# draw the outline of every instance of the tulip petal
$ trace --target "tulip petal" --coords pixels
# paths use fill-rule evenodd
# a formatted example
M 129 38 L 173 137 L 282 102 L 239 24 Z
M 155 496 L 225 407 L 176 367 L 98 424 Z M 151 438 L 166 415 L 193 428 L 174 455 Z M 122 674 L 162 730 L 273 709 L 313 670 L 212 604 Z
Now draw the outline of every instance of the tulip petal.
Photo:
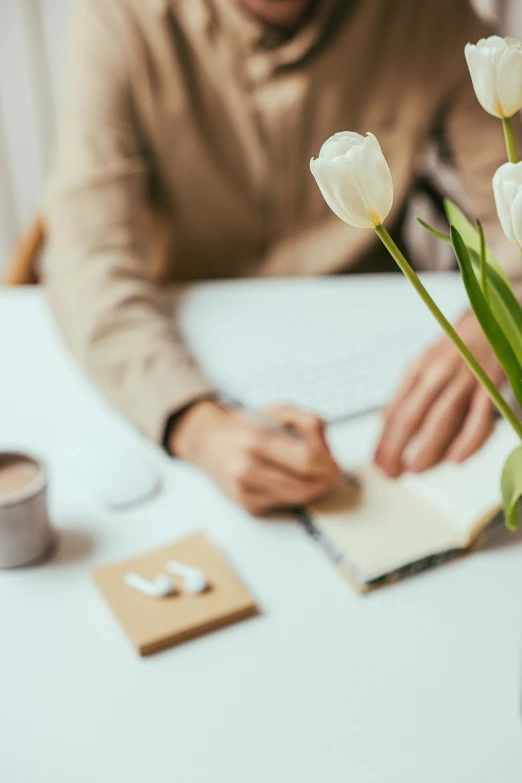
M 493 177 L 493 187 L 494 191 L 503 188 L 504 183 L 513 176 L 513 172 L 516 167 L 516 164 L 510 162 L 506 162 L 499 167 L 496 171 Z
M 475 92 L 478 100 L 482 107 L 489 113 L 497 117 L 501 117 L 497 103 L 497 96 L 495 80 L 495 73 L 493 65 L 486 53 L 485 49 L 468 44 L 465 48 L 465 55 Z
M 373 228 L 374 224 L 360 189 L 357 173 L 357 162 L 363 147 L 359 146 L 349 151 L 346 155 L 329 164 L 334 168 L 332 175 L 333 190 L 337 200 L 341 202 L 349 223 L 356 227 L 367 228 Z
M 350 163 L 354 173 L 355 182 L 366 212 L 373 225 L 378 225 L 380 222 L 379 216 L 375 211 L 371 192 L 373 185 L 370 179 L 371 173 L 365 169 L 365 164 L 367 156 L 364 155 L 364 147 L 361 147 L 349 153 Z
M 513 48 L 509 49 L 499 62 L 496 77 L 496 84 L 499 101 L 502 107 L 504 116 L 511 117 L 522 108 L 522 48 Z
M 504 232 L 507 238 L 515 244 L 520 245 L 514 226 L 513 206 L 518 194 L 522 191 L 522 163 L 515 164 L 511 163 L 505 163 L 496 172 L 493 178 L 493 189 L 498 215 Z
M 354 146 L 364 144 L 364 137 L 358 133 L 347 131 L 336 133 L 325 142 L 322 146 L 319 155 L 319 159 L 329 160 L 333 160 L 337 157 L 345 154 Z
M 359 134 L 348 132 L 343 132 L 333 136 L 324 143 L 319 158 L 311 160 L 310 167 L 325 200 L 332 211 L 342 220 L 356 227 L 372 228 L 383 223 L 391 209 L 393 201 L 393 186 L 391 173 L 378 141 L 371 133 L 364 137 Z M 344 154 L 337 154 L 344 150 Z
M 375 226 L 382 224 L 391 210 L 393 202 L 393 183 L 391 174 L 388 164 L 377 139 L 373 134 L 368 133 L 359 158 L 357 171 L 359 180 L 359 188 Z
M 509 193 L 509 175 L 516 164 L 506 163 L 498 169 L 493 178 L 493 185 L 494 195 L 498 216 L 505 234 L 510 241 L 516 244 L 516 238 L 512 230 L 511 211 L 512 193 Z
M 502 183 L 513 182 L 517 187 L 522 185 L 522 162 L 516 163 L 506 162 L 499 167 L 493 178 L 493 187 L 499 187 Z
M 497 35 L 492 35 L 487 38 L 480 39 L 476 45 L 478 49 L 485 50 L 489 52 L 503 52 L 509 44 L 508 43 L 508 39 L 503 38 Z M 509 40 L 515 40 L 514 38 Z
M 326 161 L 312 158 L 310 164 L 310 168 L 324 199 L 329 208 L 343 221 L 347 222 L 346 217 L 339 203 L 335 200 L 328 177 L 329 172 L 326 168 Z
M 311 170 L 316 180 L 322 194 L 328 206 L 341 220 L 355 227 L 366 228 L 373 225 L 369 219 L 353 178 L 353 171 L 346 157 L 340 156 L 333 161 L 317 159 L 311 161 Z
M 522 248 L 522 190 L 519 190 L 511 206 L 511 215 L 512 231 L 516 239 L 516 244 Z

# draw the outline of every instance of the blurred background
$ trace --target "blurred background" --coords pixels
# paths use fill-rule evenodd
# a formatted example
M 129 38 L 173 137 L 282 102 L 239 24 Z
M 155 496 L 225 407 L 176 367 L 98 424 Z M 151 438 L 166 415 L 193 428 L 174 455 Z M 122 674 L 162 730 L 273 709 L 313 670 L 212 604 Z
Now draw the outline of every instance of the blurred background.
M 16 242 L 41 207 L 44 185 L 52 151 L 55 114 L 60 99 L 61 63 L 69 16 L 76 0 L 0 0 L 0 279 Z M 485 17 L 496 19 L 505 33 L 522 38 L 522 0 L 474 0 L 477 10 Z

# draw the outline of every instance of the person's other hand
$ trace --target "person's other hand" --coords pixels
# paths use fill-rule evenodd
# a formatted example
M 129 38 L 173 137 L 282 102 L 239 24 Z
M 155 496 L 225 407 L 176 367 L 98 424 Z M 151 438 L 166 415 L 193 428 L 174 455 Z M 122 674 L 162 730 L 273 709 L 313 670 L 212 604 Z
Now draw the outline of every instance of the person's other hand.
M 421 472 L 433 466 L 443 459 L 461 462 L 479 449 L 491 432 L 494 422 L 494 407 L 487 395 L 466 365 L 448 338 L 444 337 L 430 348 L 411 366 L 394 398 L 385 413 L 383 427 L 374 460 L 391 477 L 396 477 L 404 471 Z M 469 312 L 461 320 L 455 329 L 497 386 L 501 384 L 504 374 L 474 314 Z
M 324 437 L 324 423 L 317 417 L 289 406 L 281 406 L 265 411 L 265 415 L 276 423 L 291 429 L 300 437 L 294 437 L 265 428 L 252 421 L 241 411 L 224 408 L 213 402 L 206 401 L 195 404 L 184 414 L 172 433 L 170 445 L 172 453 L 190 461 L 206 472 L 232 498 L 252 514 L 260 515 L 274 509 L 295 507 L 309 503 L 328 493 L 340 479 L 340 471 L 329 450 Z

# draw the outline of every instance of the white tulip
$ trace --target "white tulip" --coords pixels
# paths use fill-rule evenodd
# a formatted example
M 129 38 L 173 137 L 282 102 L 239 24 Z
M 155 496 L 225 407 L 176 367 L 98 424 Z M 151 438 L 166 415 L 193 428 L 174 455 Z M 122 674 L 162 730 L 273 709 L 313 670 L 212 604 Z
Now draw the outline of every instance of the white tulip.
M 510 241 L 522 248 L 522 162 L 517 164 L 511 163 L 505 163 L 496 172 L 493 179 L 493 186 L 496 205 L 500 221 L 505 234 Z
M 467 44 L 465 48 L 465 55 L 475 92 L 479 102 L 486 111 L 494 116 L 502 119 L 511 117 L 522 108 L 522 45 L 518 40 L 511 38 L 502 38 L 498 36 L 491 36 L 485 39 L 481 39 L 476 45 Z
M 341 132 L 335 134 L 324 143 L 317 159 L 312 158 L 310 164 L 311 171 L 327 204 L 340 219 L 354 227 L 373 228 L 382 224 L 390 211 L 393 203 L 393 185 L 390 170 L 376 137 L 368 133 L 366 137 L 354 132 Z

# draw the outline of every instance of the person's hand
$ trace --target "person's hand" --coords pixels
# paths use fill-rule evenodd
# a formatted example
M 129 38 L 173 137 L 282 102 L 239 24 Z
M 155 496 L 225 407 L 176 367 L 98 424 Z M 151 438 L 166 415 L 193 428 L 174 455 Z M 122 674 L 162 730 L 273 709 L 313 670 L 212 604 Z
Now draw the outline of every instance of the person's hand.
M 170 444 L 172 453 L 190 461 L 208 473 L 227 494 L 252 514 L 259 515 L 275 509 L 304 505 L 326 494 L 335 487 L 341 476 L 340 471 L 331 455 L 325 440 L 323 422 L 316 416 L 288 406 L 282 406 L 265 411 L 265 415 L 276 423 L 292 429 L 299 437 L 294 437 L 265 428 L 252 421 L 240 411 L 225 408 L 213 402 L 206 401 L 195 404 L 184 414 L 172 433 Z
M 421 472 L 433 466 L 443 459 L 461 462 L 479 449 L 491 432 L 494 422 L 494 408 L 486 393 L 472 374 L 448 338 L 444 337 L 430 348 L 411 366 L 394 398 L 385 413 L 382 431 L 374 458 L 376 463 L 391 477 L 396 477 L 404 471 Z M 455 328 L 463 340 L 497 386 L 503 382 L 504 374 L 478 322 L 472 313 L 467 313 Z

